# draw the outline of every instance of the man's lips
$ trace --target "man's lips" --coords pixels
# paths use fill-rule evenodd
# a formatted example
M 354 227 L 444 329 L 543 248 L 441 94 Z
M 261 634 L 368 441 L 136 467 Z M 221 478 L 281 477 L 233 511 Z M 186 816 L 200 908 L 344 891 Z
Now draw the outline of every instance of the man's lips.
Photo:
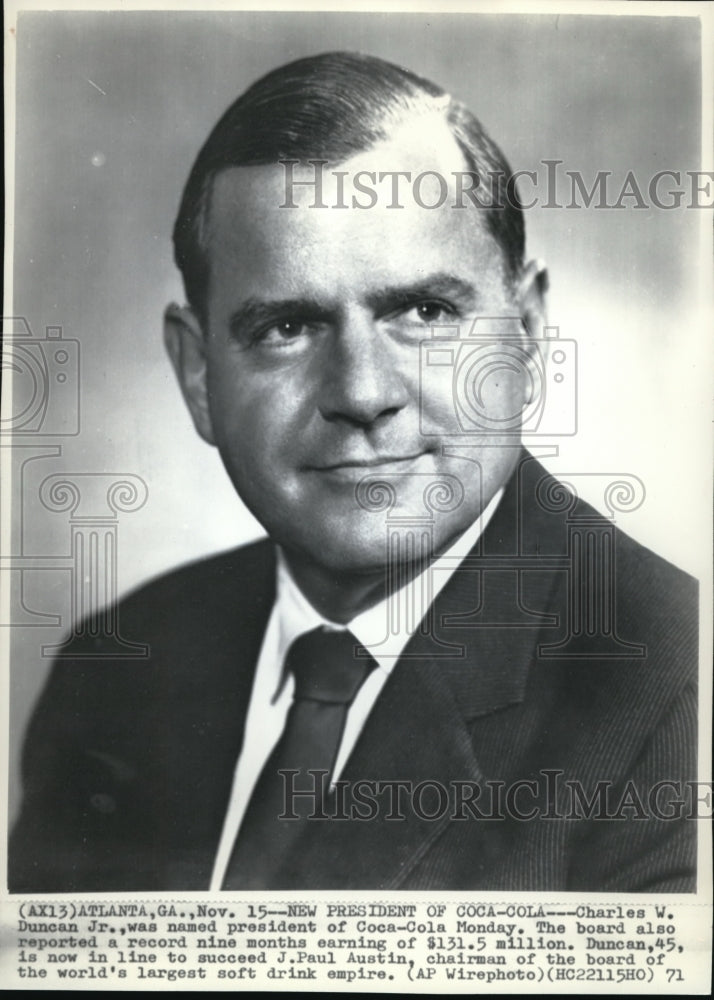
M 408 472 L 422 458 L 429 453 L 423 450 L 407 454 L 389 455 L 376 455 L 364 458 L 353 457 L 336 460 L 308 466 L 309 471 L 323 473 L 328 476 L 352 479 L 356 476 L 363 476 L 385 474 L 400 472 Z
M 348 458 L 316 464 L 308 467 L 313 471 L 329 473 L 352 470 L 360 471 L 364 474 L 389 470 L 398 471 L 400 467 L 408 465 L 415 462 L 426 454 L 425 450 L 408 454 L 388 455 L 382 455 L 365 458 Z

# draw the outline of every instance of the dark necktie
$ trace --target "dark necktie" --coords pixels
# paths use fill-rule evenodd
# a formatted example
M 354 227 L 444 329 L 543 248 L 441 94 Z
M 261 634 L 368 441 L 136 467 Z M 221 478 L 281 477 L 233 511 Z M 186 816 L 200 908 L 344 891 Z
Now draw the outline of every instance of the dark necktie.
M 294 698 L 283 733 L 259 777 L 240 828 L 227 869 L 222 889 L 279 889 L 292 885 L 299 868 L 298 840 L 308 836 L 320 819 L 308 819 L 310 815 L 324 816 L 323 807 L 344 728 L 348 710 L 366 676 L 377 665 L 349 631 L 334 631 L 318 628 L 296 639 L 287 653 L 286 668 L 295 678 Z M 297 792 L 308 789 L 312 794 L 305 796 L 286 794 L 286 788 Z M 328 774 L 313 776 L 307 772 L 317 770 Z M 287 813 L 300 818 L 277 818 Z

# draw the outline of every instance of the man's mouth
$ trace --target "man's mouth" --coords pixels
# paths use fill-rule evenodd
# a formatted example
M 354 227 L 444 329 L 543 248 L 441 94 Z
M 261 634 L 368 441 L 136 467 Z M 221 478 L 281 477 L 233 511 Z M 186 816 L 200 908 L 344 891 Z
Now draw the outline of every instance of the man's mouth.
M 357 478 L 361 478 L 371 475 L 404 473 L 409 471 L 428 453 L 423 450 L 405 454 L 385 454 L 367 457 L 348 457 L 311 466 L 311 471 L 322 473 L 329 477 L 349 479 L 353 481 Z

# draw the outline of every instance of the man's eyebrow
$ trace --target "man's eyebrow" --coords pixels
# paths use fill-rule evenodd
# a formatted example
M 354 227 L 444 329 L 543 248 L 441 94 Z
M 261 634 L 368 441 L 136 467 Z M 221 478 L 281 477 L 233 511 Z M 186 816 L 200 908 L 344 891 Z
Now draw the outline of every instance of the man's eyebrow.
M 331 315 L 333 311 L 315 300 L 303 298 L 272 300 L 264 300 L 253 298 L 247 298 L 232 312 L 229 322 L 230 329 L 237 332 L 244 328 L 260 326 L 270 322 L 274 322 L 282 317 L 320 316 Z
M 425 277 L 415 282 L 401 285 L 386 286 L 369 293 L 367 300 L 371 308 L 377 313 L 393 308 L 422 300 L 441 298 L 455 299 L 462 307 L 476 306 L 478 299 L 478 291 L 475 285 L 464 279 L 448 273 L 437 273 Z
M 477 288 L 471 282 L 447 273 L 436 273 L 412 283 L 389 285 L 370 291 L 366 297 L 367 304 L 378 315 L 402 305 L 440 297 L 455 299 L 465 307 L 476 305 L 478 298 Z M 332 318 L 340 311 L 335 303 L 329 304 L 308 298 L 294 298 L 265 300 L 249 297 L 239 304 L 230 316 L 229 327 L 236 332 L 246 328 L 252 328 L 274 322 L 283 317 L 313 317 Z

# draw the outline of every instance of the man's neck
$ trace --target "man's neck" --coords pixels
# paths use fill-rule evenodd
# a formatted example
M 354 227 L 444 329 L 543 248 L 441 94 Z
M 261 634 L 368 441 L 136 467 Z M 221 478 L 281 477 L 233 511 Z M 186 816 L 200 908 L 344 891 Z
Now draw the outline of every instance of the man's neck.
M 282 550 L 291 575 L 301 592 L 320 615 L 337 624 L 347 624 L 360 613 L 377 604 L 387 596 L 387 569 L 383 568 L 371 574 L 341 573 L 332 573 L 320 567 L 296 558 L 290 552 Z

